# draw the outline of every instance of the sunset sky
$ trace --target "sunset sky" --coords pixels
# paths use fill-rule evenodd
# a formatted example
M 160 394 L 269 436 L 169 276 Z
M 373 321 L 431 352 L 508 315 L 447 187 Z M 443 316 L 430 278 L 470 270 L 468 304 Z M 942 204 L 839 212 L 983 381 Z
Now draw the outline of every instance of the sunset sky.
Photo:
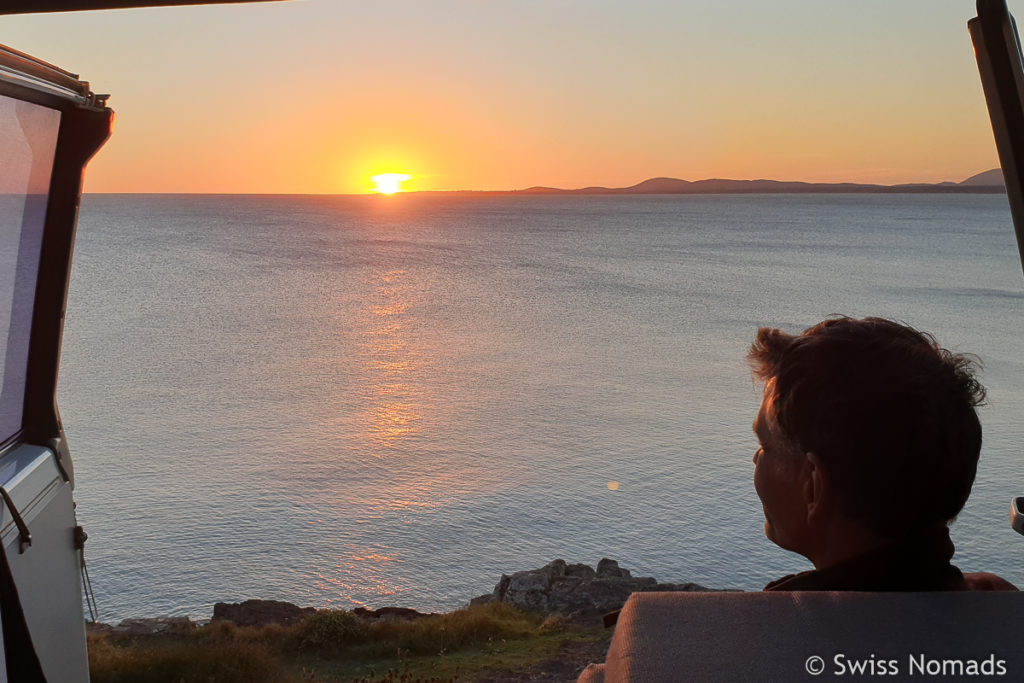
M 372 190 L 374 174 L 409 173 L 406 189 L 519 189 L 534 185 L 566 187 L 629 185 L 654 176 L 894 183 L 956 181 L 998 165 L 966 22 L 976 13 L 972 0 L 738 0 L 708 3 L 673 0 L 395 0 L 373 3 L 342 0 L 294 0 L 276 3 L 112 11 L 0 18 L 0 42 L 81 74 L 97 92 L 109 93 L 118 117 L 114 136 L 88 168 L 86 192 L 358 193 Z M 1009 1 L 1010 11 L 1024 18 L 1024 0 Z

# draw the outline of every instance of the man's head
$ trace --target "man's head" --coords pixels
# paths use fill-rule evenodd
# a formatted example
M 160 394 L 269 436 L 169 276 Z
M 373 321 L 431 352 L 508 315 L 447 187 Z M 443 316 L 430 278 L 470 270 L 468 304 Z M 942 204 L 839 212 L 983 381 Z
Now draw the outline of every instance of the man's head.
M 755 376 L 766 383 L 764 400 L 754 426 L 762 445 L 755 456 L 755 485 L 765 507 L 767 535 L 779 545 L 810 556 L 825 529 L 837 520 L 879 540 L 898 539 L 946 524 L 957 515 L 967 500 L 975 475 L 981 443 L 981 427 L 974 408 L 984 400 L 984 389 L 974 377 L 971 360 L 941 348 L 932 337 L 899 323 L 881 319 L 832 318 L 816 325 L 795 336 L 761 327 L 748 355 Z

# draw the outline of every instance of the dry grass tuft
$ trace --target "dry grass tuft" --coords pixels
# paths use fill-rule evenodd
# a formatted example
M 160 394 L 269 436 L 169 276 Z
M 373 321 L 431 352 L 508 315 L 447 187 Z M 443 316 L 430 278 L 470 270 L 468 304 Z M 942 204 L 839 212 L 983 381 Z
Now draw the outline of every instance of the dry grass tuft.
M 468 608 L 445 614 L 407 621 L 382 621 L 369 626 L 363 652 L 380 656 L 398 651 L 413 655 L 442 655 L 495 640 L 524 638 L 536 634 L 539 624 L 539 617 L 526 614 L 504 604 L 494 603 L 484 606 Z
M 88 639 L 91 680 L 95 683 L 162 683 L 168 681 L 234 683 L 278 683 L 291 680 L 278 659 L 264 645 L 230 640 L 199 642 L 200 638 L 187 637 L 181 638 L 158 637 L 115 642 L 109 636 L 91 634 Z
M 542 627 L 543 615 L 527 614 L 499 602 L 413 620 L 365 620 L 348 611 L 320 610 L 299 623 L 284 627 L 243 628 L 221 620 L 187 633 L 134 636 L 111 634 L 89 634 L 90 669 L 93 683 L 151 683 L 170 681 L 177 683 L 257 683 L 362 679 L 367 671 L 377 671 L 365 680 L 386 681 L 438 681 L 451 679 L 452 666 L 482 670 L 494 665 L 494 658 L 519 651 L 521 660 L 529 662 L 531 652 L 541 658 L 547 656 L 565 624 L 549 619 Z

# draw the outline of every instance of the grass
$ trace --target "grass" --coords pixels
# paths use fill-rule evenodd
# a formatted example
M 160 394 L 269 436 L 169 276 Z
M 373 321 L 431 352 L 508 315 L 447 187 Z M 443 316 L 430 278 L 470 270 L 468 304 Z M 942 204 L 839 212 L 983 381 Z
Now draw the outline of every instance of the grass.
M 294 681 L 361 681 L 379 683 L 426 681 L 471 681 L 498 670 L 504 675 L 530 671 L 543 662 L 583 651 L 585 655 L 599 651 L 611 635 L 600 628 L 573 626 L 497 603 L 419 619 L 370 622 L 344 611 L 320 610 L 302 622 L 286 627 L 240 628 L 229 622 L 215 622 L 191 632 L 138 636 L 89 634 L 90 679 L 95 683 L 286 683 Z

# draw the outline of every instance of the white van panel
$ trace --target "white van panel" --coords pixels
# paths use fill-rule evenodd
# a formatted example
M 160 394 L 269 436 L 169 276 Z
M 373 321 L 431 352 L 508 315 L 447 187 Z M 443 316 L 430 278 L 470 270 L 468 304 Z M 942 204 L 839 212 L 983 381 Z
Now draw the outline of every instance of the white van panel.
M 47 681 L 75 683 L 88 681 L 88 662 L 81 594 L 79 554 L 75 547 L 74 530 L 77 525 L 70 485 L 62 478 L 53 453 L 44 447 L 18 446 L 0 459 L 0 479 L 31 532 L 32 544 L 21 554 L 19 531 L 6 505 L 0 505 L 0 532 L 31 636 Z

